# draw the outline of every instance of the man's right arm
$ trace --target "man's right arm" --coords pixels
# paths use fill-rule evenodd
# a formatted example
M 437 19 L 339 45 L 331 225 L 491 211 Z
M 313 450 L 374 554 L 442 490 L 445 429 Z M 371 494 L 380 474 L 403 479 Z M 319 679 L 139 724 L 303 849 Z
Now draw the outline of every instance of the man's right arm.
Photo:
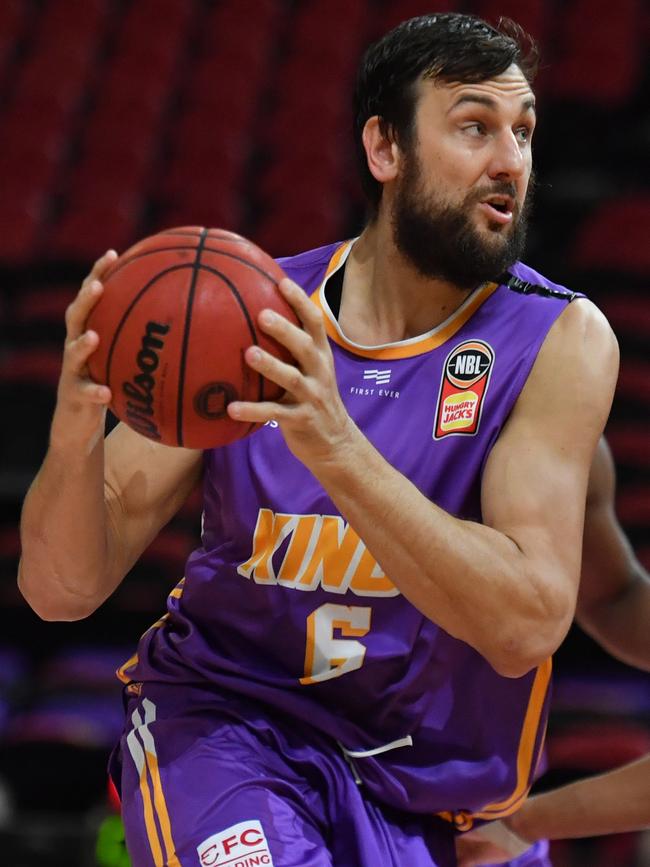
M 84 330 L 88 314 L 102 293 L 101 279 L 116 255 L 111 251 L 98 260 L 66 314 L 66 342 L 47 455 L 25 499 L 21 519 L 22 556 L 18 576 L 19 589 L 34 610 L 45 620 L 78 620 L 90 614 L 113 592 L 135 561 L 182 504 L 198 480 L 201 470 L 201 452 L 155 444 L 120 423 L 104 442 L 105 413 L 111 390 L 89 379 L 86 360 L 98 345 L 98 335 Z
M 585 518 L 581 580 L 576 614 L 576 618 L 581 627 L 609 652 L 629 664 L 650 671 L 650 576 L 639 562 L 618 521 L 615 510 L 615 492 L 616 482 L 614 462 L 605 439 L 601 438 L 593 460 L 589 480 Z

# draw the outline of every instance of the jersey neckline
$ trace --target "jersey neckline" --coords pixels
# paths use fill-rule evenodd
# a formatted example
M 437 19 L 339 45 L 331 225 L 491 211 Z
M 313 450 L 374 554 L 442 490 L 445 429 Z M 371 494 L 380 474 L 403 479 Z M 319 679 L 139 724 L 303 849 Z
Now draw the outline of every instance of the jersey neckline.
M 329 278 L 345 264 L 357 237 L 341 243 L 331 256 L 323 278 L 319 286 L 311 295 L 311 300 L 324 312 L 324 321 L 327 334 L 336 344 L 359 356 L 381 360 L 389 360 L 413 357 L 430 351 L 437 348 L 453 337 L 498 287 L 498 283 L 490 282 L 478 286 L 449 317 L 429 332 L 404 340 L 373 346 L 359 344 L 346 337 L 330 308 L 325 295 L 325 286 Z

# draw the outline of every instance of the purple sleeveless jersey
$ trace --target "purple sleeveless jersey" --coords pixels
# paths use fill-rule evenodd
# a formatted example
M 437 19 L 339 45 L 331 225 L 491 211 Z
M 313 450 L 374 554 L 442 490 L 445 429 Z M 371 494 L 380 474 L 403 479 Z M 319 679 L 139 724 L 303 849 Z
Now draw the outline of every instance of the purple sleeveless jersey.
M 189 557 L 184 578 L 170 595 L 167 615 L 141 638 L 137 655 L 118 672 L 126 683 L 157 681 L 211 685 L 215 690 L 251 698 L 334 739 L 344 752 L 355 774 L 381 803 L 415 812 L 438 812 L 464 830 L 477 818 L 492 819 L 512 812 L 527 794 L 542 748 L 549 694 L 550 661 L 519 679 L 500 677 L 474 649 L 447 634 L 411 605 L 386 576 L 312 474 L 290 452 L 276 423 L 270 423 L 243 440 L 205 453 L 205 499 L 202 546 Z M 323 295 L 326 278 L 342 265 L 351 248 L 350 242 L 323 247 L 279 262 L 323 310 L 332 347 L 340 392 L 351 416 L 385 458 L 440 507 L 463 519 L 481 521 L 480 491 L 483 466 L 524 385 L 546 335 L 572 295 L 522 264 L 512 271 L 520 280 L 552 289 L 551 296 L 516 292 L 502 284 L 480 286 L 444 324 L 419 337 L 375 348 L 351 344 L 340 331 Z

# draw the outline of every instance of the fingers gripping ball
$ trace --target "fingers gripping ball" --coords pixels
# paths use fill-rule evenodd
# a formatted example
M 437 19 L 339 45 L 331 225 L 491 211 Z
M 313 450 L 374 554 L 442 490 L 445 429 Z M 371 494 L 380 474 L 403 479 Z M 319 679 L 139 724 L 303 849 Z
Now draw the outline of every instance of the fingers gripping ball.
M 225 410 L 231 400 L 256 401 L 279 400 L 283 390 L 248 367 L 244 359 L 245 348 L 256 344 L 286 362 L 292 360 L 286 349 L 257 328 L 258 312 L 271 307 L 298 325 L 297 318 L 276 287 L 285 274 L 272 258 L 244 237 L 222 230 L 187 227 L 168 230 L 145 239 L 129 249 L 113 265 L 104 279 L 104 293 L 90 315 L 86 326 L 100 334 L 99 346 L 89 359 L 90 376 L 98 382 L 109 386 L 112 392 L 111 408 L 118 418 L 147 437 L 167 445 L 203 448 L 225 445 L 252 432 L 258 425 L 231 419 Z

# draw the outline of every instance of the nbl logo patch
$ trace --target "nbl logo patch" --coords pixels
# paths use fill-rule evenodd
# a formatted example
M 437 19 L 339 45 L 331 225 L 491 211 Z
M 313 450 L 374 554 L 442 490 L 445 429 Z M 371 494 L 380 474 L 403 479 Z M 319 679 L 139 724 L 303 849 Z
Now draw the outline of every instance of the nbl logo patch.
M 452 434 L 474 435 L 478 429 L 483 402 L 488 386 L 494 360 L 494 352 L 488 344 L 479 340 L 468 340 L 456 346 L 447 357 L 444 366 L 437 406 L 433 438 L 439 439 Z

